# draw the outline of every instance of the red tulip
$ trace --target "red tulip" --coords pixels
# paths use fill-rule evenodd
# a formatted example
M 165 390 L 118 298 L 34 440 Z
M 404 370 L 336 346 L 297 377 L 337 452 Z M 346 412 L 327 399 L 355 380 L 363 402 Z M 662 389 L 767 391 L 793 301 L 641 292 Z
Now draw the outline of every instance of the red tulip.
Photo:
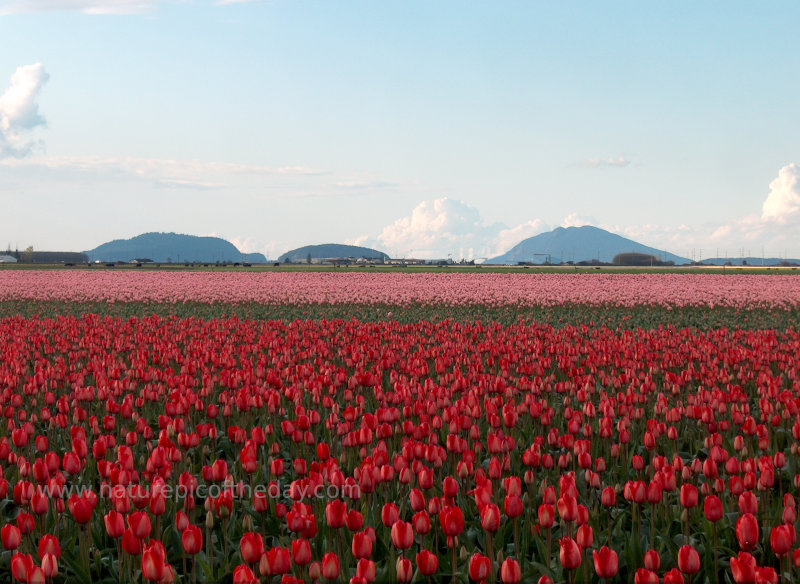
M 325 512 L 327 524 L 334 529 L 338 529 L 345 525 L 347 518 L 347 507 L 345 503 L 338 499 L 334 499 L 327 504 L 326 507 Z
M 644 554 L 643 563 L 644 567 L 648 570 L 655 572 L 657 572 L 660 566 L 660 556 L 656 550 L 650 549 Z
M 46 579 L 54 579 L 58 574 L 58 557 L 54 554 L 48 552 L 41 555 L 41 569 Z
M 371 556 L 373 549 L 373 540 L 368 535 L 366 531 L 358 532 L 353 535 L 352 544 L 352 551 L 353 557 L 357 559 L 368 558 Z
M 778 584 L 779 581 L 777 573 L 774 568 L 770 567 L 756 567 L 755 571 L 756 575 L 755 584 Z
M 493 504 L 488 504 L 483 506 L 480 513 L 481 525 L 483 530 L 493 533 L 499 529 L 500 525 L 500 512 L 498 507 Z
M 245 563 L 252 565 L 258 563 L 264 551 L 264 546 L 261 534 L 250 532 L 246 532 L 242 537 L 240 541 L 240 549 L 242 558 Z
M 391 528 L 391 539 L 394 546 L 401 550 L 405 550 L 410 548 L 414 541 L 414 535 L 411 523 L 403 521 L 396 521 Z
M 758 543 L 759 533 L 758 523 L 755 517 L 750 513 L 746 513 L 738 518 L 735 528 L 736 537 L 742 550 L 748 552 L 754 550 Z
M 616 501 L 616 493 L 613 487 L 607 486 L 602 490 L 601 495 L 601 505 L 609 507 L 614 506 Z
M 602 546 L 599 551 L 593 551 L 593 560 L 595 570 L 599 578 L 607 579 L 612 578 L 617 574 L 618 568 L 618 556 L 616 552 L 606 546 Z
M 723 509 L 721 500 L 715 495 L 708 495 L 704 501 L 704 514 L 707 520 L 711 522 L 718 522 L 723 517 Z
M 521 580 L 521 569 L 519 563 L 515 560 L 507 557 L 503 562 L 500 569 L 501 579 L 504 584 L 518 584 Z
M 160 581 L 164 573 L 165 555 L 160 547 L 154 543 L 145 548 L 142 554 L 141 567 L 143 577 L 151 581 L 156 582 Z
M 739 584 L 751 584 L 756 581 L 756 559 L 746 552 L 739 552 L 739 555 L 731 559 L 731 574 L 735 583 Z
M 476 582 L 483 582 L 488 578 L 491 567 L 491 562 L 488 557 L 475 553 L 470 560 L 468 570 L 470 579 Z
M 296 539 L 291 542 L 292 559 L 294 563 L 299 566 L 305 566 L 311 563 L 312 557 L 311 547 L 308 540 L 304 539 Z
M 439 515 L 440 523 L 444 534 L 449 537 L 456 537 L 464 530 L 464 518 L 461 509 L 457 507 L 446 507 Z
M 142 543 L 133 533 L 129 527 L 123 533 L 121 542 L 122 548 L 126 553 L 133 556 L 139 556 L 142 552 Z
M 15 550 L 20 546 L 21 540 L 21 532 L 17 527 L 11 524 L 5 524 L 0 530 L 0 539 L 4 548 L 7 550 Z
M 411 562 L 408 558 L 398 557 L 396 564 L 396 570 L 397 578 L 398 582 L 404 582 L 402 583 L 410 582 L 413 577 L 413 567 Z
M 511 519 L 513 519 L 522 515 L 523 507 L 522 499 L 517 494 L 509 494 L 504 499 L 504 514 Z
M 678 556 L 678 567 L 682 573 L 691 575 L 697 573 L 700 569 L 700 560 L 699 555 L 693 546 L 685 545 L 679 549 Z
M 560 549 L 559 557 L 562 565 L 566 570 L 574 570 L 581 564 L 581 554 L 579 546 L 572 538 L 566 537 L 559 539 Z
M 428 550 L 423 550 L 416 555 L 416 564 L 419 571 L 423 576 L 429 576 L 435 574 L 438 568 L 438 558 L 436 554 Z
M 654 572 L 643 568 L 636 569 L 634 580 L 635 584 L 659 584 L 659 579 L 658 575 Z
M 335 553 L 329 552 L 324 555 L 322 559 L 322 576 L 328 580 L 334 580 L 338 579 L 340 571 L 340 565 L 338 557 Z
M 426 511 L 420 511 L 412 516 L 412 523 L 414 531 L 419 534 L 424 535 L 430 532 L 431 527 L 431 523 L 430 518 Z
M 758 500 L 754 493 L 750 491 L 743 491 L 738 498 L 738 506 L 741 514 L 749 513 L 753 515 L 756 515 L 758 511 Z
M 26 583 L 34 566 L 33 560 L 30 554 L 23 554 L 19 552 L 15 552 L 11 558 L 11 572 L 13 577 L 20 582 Z
M 184 552 L 190 555 L 195 555 L 201 551 L 203 543 L 203 538 L 202 531 L 198 526 L 192 525 L 188 525 L 183 531 L 181 535 L 181 541 Z
M 399 514 L 397 506 L 393 503 L 386 503 L 383 507 L 381 513 L 381 519 L 384 526 L 388 527 L 392 527 L 399 518 Z
M 557 507 L 559 515 L 564 521 L 571 522 L 576 521 L 578 514 L 578 507 L 576 498 L 569 494 L 567 494 L 558 499 Z
M 664 576 L 663 584 L 684 584 L 684 579 L 682 573 L 677 569 L 673 568 L 667 572 Z
M 552 527 L 555 519 L 553 505 L 543 504 L 538 507 L 538 519 L 539 525 L 543 528 L 547 529 Z
M 794 527 L 786 524 L 782 524 L 771 529 L 770 538 L 770 544 L 774 553 L 780 558 L 787 554 L 792 549 L 794 531 Z
M 277 547 L 272 547 L 263 555 L 262 563 L 266 564 L 266 574 L 262 575 L 278 575 L 287 574 L 291 569 L 291 563 L 289 550 L 287 548 Z
M 258 584 L 259 580 L 252 571 L 250 567 L 246 565 L 238 565 L 233 572 L 233 584 Z
M 696 486 L 685 482 L 681 487 L 680 492 L 680 502 L 683 507 L 688 509 L 697 506 L 698 502 L 698 490 Z
M 349 531 L 357 531 L 361 529 L 363 525 L 363 519 L 362 514 L 354 509 L 353 509 L 348 512 L 346 520 L 346 525 Z
M 58 560 L 61 556 L 61 549 L 59 540 L 54 536 L 50 534 L 45 534 L 40 538 L 37 550 L 40 558 L 44 557 L 45 554 L 51 554 Z
M 366 558 L 360 558 L 356 567 L 356 576 L 362 578 L 365 582 L 370 583 L 375 580 L 376 572 L 376 567 L 374 562 Z
M 128 525 L 132 532 L 139 540 L 144 540 L 148 538 L 151 532 L 151 522 L 147 513 L 143 511 L 135 511 L 128 516 Z
M 585 549 L 593 547 L 593 531 L 591 527 L 588 523 L 583 523 L 585 524 L 581 524 L 577 531 L 576 536 L 576 540 L 581 549 Z

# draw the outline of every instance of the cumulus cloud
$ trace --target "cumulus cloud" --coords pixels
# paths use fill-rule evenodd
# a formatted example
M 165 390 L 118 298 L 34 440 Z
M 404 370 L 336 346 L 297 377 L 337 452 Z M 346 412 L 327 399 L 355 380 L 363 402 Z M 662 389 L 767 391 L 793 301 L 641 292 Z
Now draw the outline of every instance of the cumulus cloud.
M 766 221 L 775 222 L 782 225 L 796 221 L 800 215 L 800 167 L 793 163 L 781 168 L 777 178 L 770 183 L 770 191 L 762 207 L 762 219 Z
M 482 219 L 479 210 L 461 201 L 448 198 L 441 198 L 430 201 L 423 201 L 413 209 L 410 215 L 400 218 L 383 229 L 376 237 L 364 236 L 352 239 L 348 243 L 378 247 L 395 257 L 414 257 L 428 259 L 451 257 L 455 260 L 489 258 L 504 252 L 521 240 L 543 230 L 544 224 L 539 220 L 531 220 L 511 228 L 501 223 L 488 224 Z
M 69 11 L 100 15 L 127 14 L 135 14 L 149 12 L 158 4 L 160 0 L 0 0 L 0 14 L 28 13 L 39 12 Z
M 623 156 L 614 157 L 605 159 L 599 158 L 586 158 L 576 165 L 585 168 L 598 168 L 611 167 L 622 168 L 630 165 L 631 161 Z
M 276 259 L 280 254 L 278 243 L 273 241 L 268 242 L 264 242 L 256 238 L 244 235 L 239 235 L 231 237 L 227 237 L 223 234 L 216 232 L 211 232 L 202 235 L 210 237 L 218 237 L 226 240 L 233 244 L 241 253 L 262 253 L 268 259 Z
M 561 226 L 565 228 L 572 227 L 579 227 L 587 225 L 596 225 L 597 222 L 592 217 L 582 216 L 575 213 L 571 213 L 562 221 Z
M 37 100 L 39 93 L 49 77 L 41 63 L 35 64 L 18 67 L 11 78 L 9 87 L 0 95 L 0 158 L 11 157 L 20 157 L 29 154 L 35 143 L 27 140 L 24 135 L 37 127 L 45 125 L 45 119 L 40 115 Z

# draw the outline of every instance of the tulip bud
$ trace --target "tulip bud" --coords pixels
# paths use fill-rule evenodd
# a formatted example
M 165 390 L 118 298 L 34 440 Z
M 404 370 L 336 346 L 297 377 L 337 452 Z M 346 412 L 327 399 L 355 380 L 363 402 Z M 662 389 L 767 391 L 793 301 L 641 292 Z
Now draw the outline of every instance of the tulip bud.
M 210 530 L 214 528 L 214 517 L 212 512 L 208 511 L 206 515 L 205 523 L 206 529 Z

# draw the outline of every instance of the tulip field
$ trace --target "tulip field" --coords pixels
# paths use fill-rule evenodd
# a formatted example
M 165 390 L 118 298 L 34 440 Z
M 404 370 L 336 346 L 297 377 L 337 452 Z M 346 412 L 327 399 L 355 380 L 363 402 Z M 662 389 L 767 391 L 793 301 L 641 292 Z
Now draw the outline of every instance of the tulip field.
M 188 273 L 69 270 L 38 271 L 4 270 L 0 272 L 0 540 L 0 582 L 47 583 L 421 583 L 800 583 L 800 544 L 796 541 L 800 494 L 800 275 L 618 274 Z

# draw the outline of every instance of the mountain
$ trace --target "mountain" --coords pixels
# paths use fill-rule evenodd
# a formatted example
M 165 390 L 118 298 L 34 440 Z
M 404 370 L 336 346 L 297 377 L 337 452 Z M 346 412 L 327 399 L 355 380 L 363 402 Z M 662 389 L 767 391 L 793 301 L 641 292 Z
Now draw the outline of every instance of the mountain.
M 232 243 L 217 237 L 203 237 L 172 233 L 146 233 L 126 240 L 115 240 L 102 244 L 94 249 L 84 252 L 91 261 L 113 262 L 118 261 L 128 262 L 134 259 L 149 259 L 155 262 L 172 262 L 176 263 L 187 262 L 203 263 L 232 262 L 266 263 L 265 255 L 258 253 L 242 253 Z
M 321 244 L 301 247 L 290 251 L 282 255 L 278 258 L 278 262 L 307 263 L 310 254 L 311 259 L 342 258 L 388 260 L 389 256 L 382 252 L 369 248 L 339 244 Z
M 653 255 L 665 262 L 672 261 L 677 265 L 691 263 L 688 259 L 653 248 L 649 247 L 599 228 L 588 226 L 559 228 L 523 240 L 506 253 L 486 261 L 487 264 L 509 264 L 514 265 L 520 262 L 545 263 L 548 259 L 551 263 L 588 261 L 597 260 L 610 263 L 618 253 L 633 252 Z

